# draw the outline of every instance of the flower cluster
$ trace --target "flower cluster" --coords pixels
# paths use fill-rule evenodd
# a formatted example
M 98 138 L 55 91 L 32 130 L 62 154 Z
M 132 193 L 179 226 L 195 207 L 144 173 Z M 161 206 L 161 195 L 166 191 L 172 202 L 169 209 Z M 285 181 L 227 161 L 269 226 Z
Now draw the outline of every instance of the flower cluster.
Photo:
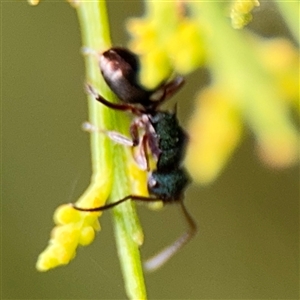
M 148 6 L 147 15 L 142 19 L 130 19 L 127 25 L 129 31 L 133 37 L 130 47 L 135 53 L 139 54 L 142 66 L 140 74 L 141 83 L 149 88 L 153 88 L 171 75 L 173 71 L 183 74 L 190 73 L 202 64 L 204 60 L 204 49 L 201 32 L 198 29 L 197 24 L 185 16 L 183 12 L 177 7 L 175 2 L 147 2 Z
M 57 208 L 54 214 L 54 221 L 56 225 L 52 231 L 48 246 L 46 248 L 39 256 L 36 267 L 39 271 L 45 271 L 58 266 L 67 264 L 75 257 L 77 248 L 79 245 L 84 246 L 88 245 L 94 240 L 95 232 L 100 230 L 100 225 L 98 219 L 102 212 L 96 212 L 92 213 L 86 212 L 81 212 L 76 210 L 68 203 Z M 100 184 L 98 182 L 94 182 L 76 203 L 76 206 L 90 208 L 104 205 L 108 194 L 108 187 L 106 183 Z
M 253 18 L 251 12 L 254 8 L 259 6 L 260 4 L 258 0 L 247 0 L 249 1 L 241 0 L 233 0 L 230 9 L 230 16 L 233 28 L 237 29 L 241 29 L 242 28 L 249 23 L 252 19 Z
M 79 211 L 75 211 L 70 205 L 63 205 L 58 207 L 55 213 L 54 218 L 57 225 L 52 231 L 49 244 L 45 251 L 40 254 L 36 266 L 39 271 L 45 271 L 58 266 L 67 264 L 75 257 L 77 246 L 80 245 L 84 246 L 88 245 L 93 241 L 95 234 L 95 230 L 100 230 L 100 225 L 98 221 L 99 214 L 90 214 L 85 217 Z

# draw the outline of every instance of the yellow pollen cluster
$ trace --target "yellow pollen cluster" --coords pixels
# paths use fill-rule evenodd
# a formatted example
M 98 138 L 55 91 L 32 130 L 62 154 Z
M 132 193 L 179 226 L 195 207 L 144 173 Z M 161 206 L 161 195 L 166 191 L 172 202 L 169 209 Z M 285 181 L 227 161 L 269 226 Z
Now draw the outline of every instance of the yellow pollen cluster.
M 247 0 L 249 1 L 241 0 L 234 0 L 231 6 L 231 10 L 230 15 L 233 28 L 238 29 L 240 29 L 247 25 L 252 20 L 252 16 L 251 12 L 254 8 L 259 6 L 260 4 L 258 0 Z
M 48 246 L 39 256 L 36 266 L 39 271 L 45 271 L 58 266 L 68 264 L 75 256 L 78 245 L 86 246 L 90 244 L 94 239 L 96 231 L 100 230 L 100 225 L 98 221 L 99 213 L 80 212 L 71 207 L 71 205 L 66 204 L 57 208 L 54 214 L 54 220 L 56 224 L 52 231 Z

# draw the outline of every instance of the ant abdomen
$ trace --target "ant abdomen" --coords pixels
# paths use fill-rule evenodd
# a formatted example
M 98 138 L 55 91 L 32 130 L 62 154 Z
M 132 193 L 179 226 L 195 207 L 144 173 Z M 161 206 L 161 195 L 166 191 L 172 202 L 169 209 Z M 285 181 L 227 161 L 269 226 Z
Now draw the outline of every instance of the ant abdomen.
M 106 82 L 111 89 L 118 97 L 122 101 L 126 103 L 138 103 L 146 106 L 150 104 L 149 99 L 153 91 L 147 90 L 140 85 L 138 80 L 138 76 L 139 62 L 134 54 L 128 50 L 123 48 L 116 47 L 110 49 L 106 51 L 101 55 L 99 64 L 101 72 Z

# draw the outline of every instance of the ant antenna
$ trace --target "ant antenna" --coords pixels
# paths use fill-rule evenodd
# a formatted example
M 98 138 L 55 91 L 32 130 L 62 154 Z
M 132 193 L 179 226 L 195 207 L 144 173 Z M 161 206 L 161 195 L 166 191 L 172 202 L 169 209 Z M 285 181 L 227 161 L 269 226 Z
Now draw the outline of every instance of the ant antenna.
M 185 218 L 188 224 L 189 229 L 176 240 L 169 246 L 165 248 L 157 254 L 144 262 L 144 266 L 145 270 L 150 271 L 154 271 L 163 265 L 185 245 L 191 240 L 197 231 L 197 227 L 195 222 L 187 210 L 183 202 L 184 201 L 180 201 L 180 205 Z M 129 195 L 117 201 L 103 206 L 92 208 L 80 208 L 73 204 L 71 204 L 74 209 L 85 212 L 94 212 L 107 210 L 112 208 L 128 200 L 137 201 L 150 202 L 157 201 L 161 201 L 161 199 L 152 197 L 148 197 L 135 195 Z
M 81 208 L 72 203 L 70 205 L 75 209 L 79 211 L 88 212 L 95 212 L 107 210 L 112 208 L 128 200 L 138 201 L 149 202 L 157 201 L 161 201 L 161 199 L 152 197 L 141 196 L 137 195 L 129 195 L 115 202 L 107 204 L 102 206 L 91 208 Z
M 159 268 L 164 264 L 174 255 L 185 245 L 192 239 L 195 234 L 197 230 L 197 228 L 196 224 L 187 210 L 183 202 L 184 201 L 180 201 L 181 208 L 189 227 L 190 228 L 169 246 L 165 248 L 161 251 L 152 257 L 148 259 L 144 262 L 144 268 L 148 271 L 154 271 Z

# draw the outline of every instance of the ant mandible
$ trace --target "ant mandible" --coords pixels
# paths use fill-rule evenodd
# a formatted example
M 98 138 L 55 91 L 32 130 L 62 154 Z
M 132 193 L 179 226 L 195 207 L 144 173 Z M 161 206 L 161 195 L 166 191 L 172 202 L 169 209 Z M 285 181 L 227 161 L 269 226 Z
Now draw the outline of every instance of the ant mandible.
M 155 89 L 147 90 L 138 83 L 139 62 L 135 54 L 124 48 L 114 47 L 104 52 L 101 56 L 99 62 L 102 74 L 107 84 L 122 102 L 118 104 L 110 102 L 95 92 L 91 86 L 87 85 L 88 92 L 94 95 L 96 100 L 111 109 L 131 112 L 135 117 L 130 126 L 130 139 L 114 131 L 100 130 L 115 142 L 127 146 L 138 147 L 138 154 L 134 157 L 141 169 L 149 170 L 147 186 L 150 197 L 135 195 L 131 194 L 115 202 L 99 207 L 89 209 L 72 206 L 79 211 L 92 212 L 107 210 L 114 207 L 128 200 L 149 202 L 158 201 L 165 203 L 179 203 L 188 225 L 188 230 L 169 246 L 145 262 L 144 267 L 148 270 L 157 269 L 173 256 L 179 250 L 195 235 L 197 227 L 194 221 L 188 212 L 183 202 L 183 193 L 190 181 L 190 177 L 182 164 L 187 142 L 187 135 L 179 124 L 175 113 L 159 110 L 159 106 L 176 92 L 183 85 L 184 81 L 182 77 L 178 76 L 170 82 L 165 82 Z M 156 169 L 150 171 L 148 159 L 148 148 L 156 161 Z M 99 130 L 90 123 L 85 123 L 85 130 L 90 131 Z M 139 129 L 144 130 L 141 137 Z

